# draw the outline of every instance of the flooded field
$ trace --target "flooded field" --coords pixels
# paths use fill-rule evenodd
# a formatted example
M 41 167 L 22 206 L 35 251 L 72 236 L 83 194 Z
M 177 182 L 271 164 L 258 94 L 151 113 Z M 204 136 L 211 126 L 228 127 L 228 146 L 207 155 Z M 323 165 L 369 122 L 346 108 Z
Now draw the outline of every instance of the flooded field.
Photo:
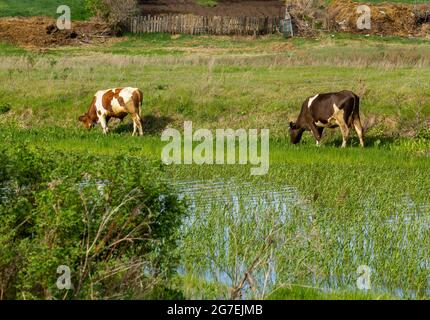
M 184 226 L 186 236 L 184 240 L 181 271 L 220 285 L 213 298 L 227 298 L 232 292 L 226 289 L 238 287 L 238 294 L 244 298 L 260 298 L 285 285 L 300 285 L 319 289 L 323 291 L 368 289 L 374 292 L 385 293 L 404 298 L 416 298 L 418 294 L 429 294 L 429 282 L 427 277 L 429 270 L 428 240 L 430 225 L 429 204 L 416 204 L 406 195 L 400 197 L 395 209 L 388 216 L 368 199 L 357 211 L 358 215 L 351 213 L 351 217 L 342 221 L 330 214 L 337 208 L 316 208 L 292 186 L 266 183 L 259 184 L 233 179 L 178 181 L 176 187 L 180 195 L 188 201 L 190 214 Z M 401 262 L 405 269 L 396 271 L 390 263 L 392 259 Z M 416 281 L 413 286 L 402 280 L 402 273 L 407 277 L 411 276 Z M 365 286 L 356 285 L 361 281 Z

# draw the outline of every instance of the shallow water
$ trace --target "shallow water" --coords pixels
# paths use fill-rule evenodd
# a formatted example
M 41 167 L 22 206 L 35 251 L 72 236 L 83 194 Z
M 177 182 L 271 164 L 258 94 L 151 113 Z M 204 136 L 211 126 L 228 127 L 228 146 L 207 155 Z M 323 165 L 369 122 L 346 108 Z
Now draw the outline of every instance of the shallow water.
M 191 213 L 195 213 L 198 210 L 202 210 L 209 211 L 213 208 L 224 204 L 231 214 L 238 215 L 241 206 L 248 210 L 265 210 L 269 209 L 273 210 L 279 215 L 279 219 L 284 223 L 289 214 L 289 205 L 299 203 L 303 206 L 307 205 L 300 200 L 297 190 L 293 187 L 289 186 L 284 186 L 280 188 L 276 188 L 269 184 L 261 184 L 257 187 L 254 183 L 241 182 L 233 180 L 217 180 L 203 181 L 199 180 L 181 181 L 177 182 L 175 186 L 181 199 L 187 198 Z
M 220 180 L 184 180 L 176 182 L 175 187 L 180 196 L 188 201 L 190 213 L 184 229 L 198 227 L 207 232 L 211 232 L 215 239 L 207 243 L 209 253 L 209 247 L 222 246 L 214 251 L 211 257 L 201 257 L 209 261 L 203 274 L 206 281 L 217 281 L 230 286 L 237 282 L 228 270 L 234 269 L 241 273 L 245 273 L 249 264 L 242 257 L 236 258 L 232 266 L 228 266 L 231 261 L 230 255 L 232 233 L 238 235 L 239 241 L 246 242 L 246 237 L 240 237 L 240 227 L 236 228 L 233 224 L 255 224 L 255 234 L 264 237 L 265 230 L 273 224 L 285 225 L 291 228 L 291 222 L 295 227 L 296 234 L 306 237 L 311 237 L 315 216 L 318 212 L 309 201 L 301 197 L 297 189 L 291 186 L 277 186 L 269 183 L 259 184 L 234 179 Z M 391 248 L 381 248 L 372 233 L 377 227 L 371 218 L 377 209 L 372 206 L 372 200 L 362 206 L 364 218 L 354 229 L 339 232 L 335 221 L 332 226 L 329 221 L 319 227 L 326 238 L 333 241 L 333 251 L 329 252 L 331 258 L 324 258 L 329 273 L 322 277 L 316 272 L 305 280 L 299 275 L 291 274 L 290 280 L 307 282 L 300 284 L 318 287 L 324 290 L 344 289 L 355 290 L 357 274 L 350 268 L 364 264 L 363 260 L 374 270 L 372 263 L 378 263 L 385 258 L 377 256 L 389 252 Z M 383 226 L 399 236 L 403 249 L 408 250 L 410 233 L 414 232 L 414 241 L 425 238 L 430 229 L 429 208 L 427 204 L 418 205 L 405 195 L 399 201 L 398 209 L 382 222 Z M 254 280 L 261 286 L 267 287 L 266 291 L 275 287 L 280 276 L 285 280 L 286 275 L 279 275 L 277 270 L 284 262 L 277 257 L 285 249 L 280 245 L 275 248 L 274 256 L 268 258 L 266 268 L 254 271 Z M 384 271 L 380 267 L 375 273 L 381 275 L 382 280 L 377 283 L 377 292 L 387 292 L 402 297 L 415 297 L 415 291 L 410 289 L 406 283 L 404 287 L 400 284 L 390 290 L 385 287 L 385 283 L 391 280 L 384 278 Z M 417 248 L 415 242 L 414 249 L 417 252 L 419 267 L 429 270 L 430 262 L 428 255 L 428 249 L 423 241 L 423 245 Z M 215 227 L 205 229 L 205 219 L 211 215 L 215 215 L 219 222 Z M 279 242 L 288 242 L 289 233 L 278 238 Z M 345 247 L 352 252 L 352 256 L 345 256 Z M 244 287 L 244 294 L 245 298 L 249 292 L 249 287 Z M 215 260 L 225 261 L 225 267 L 222 263 L 215 264 Z M 430 279 L 425 292 L 429 293 Z M 202 235 L 202 241 L 208 239 L 207 235 Z M 331 209 L 325 207 L 323 212 Z M 198 244 L 202 248 L 205 244 Z M 186 272 L 183 267 L 181 272 Z M 225 221 L 226 217 L 231 220 Z

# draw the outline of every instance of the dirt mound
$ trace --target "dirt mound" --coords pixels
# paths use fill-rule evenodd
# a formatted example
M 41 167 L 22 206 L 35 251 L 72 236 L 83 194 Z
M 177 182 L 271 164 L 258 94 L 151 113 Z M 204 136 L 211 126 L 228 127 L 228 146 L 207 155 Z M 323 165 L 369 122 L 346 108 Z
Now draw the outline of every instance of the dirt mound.
M 329 15 L 333 17 L 339 29 L 347 32 L 367 34 L 403 36 L 430 36 L 430 5 L 424 5 L 389 4 L 385 3 L 376 5 L 374 4 L 365 4 L 370 8 L 371 22 L 371 29 L 359 29 L 357 26 L 357 21 L 362 14 L 357 11 L 358 3 L 348 0 L 334 0 L 328 8 Z
M 111 31 L 105 24 L 93 21 L 87 22 L 72 22 L 72 30 L 59 30 L 56 25 L 56 20 L 45 17 L 33 17 L 31 18 L 6 18 L 0 19 L 0 42 L 5 42 L 27 48 L 46 48 L 58 46 L 73 45 L 71 46 L 95 43 L 107 42 L 112 35 Z
M 205 6 L 199 5 L 193 0 L 152 0 L 148 1 L 140 1 L 141 11 L 142 14 L 190 14 L 210 16 L 228 16 L 235 17 L 239 16 L 262 17 L 283 17 L 285 13 L 285 1 L 277 0 L 262 0 L 258 1 L 246 0 L 219 0 L 216 6 Z

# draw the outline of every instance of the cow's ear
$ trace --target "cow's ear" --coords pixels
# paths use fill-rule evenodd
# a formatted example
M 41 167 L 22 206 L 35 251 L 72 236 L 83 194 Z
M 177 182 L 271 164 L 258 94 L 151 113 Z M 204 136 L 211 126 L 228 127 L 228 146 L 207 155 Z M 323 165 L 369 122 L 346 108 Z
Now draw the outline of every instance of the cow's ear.
M 77 119 L 81 122 L 85 122 L 86 116 L 84 115 L 82 115 Z
M 295 123 L 291 121 L 289 124 L 289 125 L 291 129 L 295 129 L 296 127 Z

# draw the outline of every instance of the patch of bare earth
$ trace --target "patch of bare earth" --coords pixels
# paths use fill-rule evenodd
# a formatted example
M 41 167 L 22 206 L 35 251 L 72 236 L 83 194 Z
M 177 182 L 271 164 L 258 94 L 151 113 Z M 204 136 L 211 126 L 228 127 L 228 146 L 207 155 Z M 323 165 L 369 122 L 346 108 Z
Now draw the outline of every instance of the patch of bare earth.
M 90 44 L 97 44 L 104 43 L 113 39 L 111 30 L 106 24 L 95 21 L 76 21 L 72 22 L 72 30 L 59 30 L 56 25 L 56 20 L 46 17 L 34 17 L 28 18 L 20 17 L 18 18 L 4 18 L 0 19 L 0 42 L 9 43 L 22 47 L 31 49 L 46 48 L 60 46 L 76 46 Z

